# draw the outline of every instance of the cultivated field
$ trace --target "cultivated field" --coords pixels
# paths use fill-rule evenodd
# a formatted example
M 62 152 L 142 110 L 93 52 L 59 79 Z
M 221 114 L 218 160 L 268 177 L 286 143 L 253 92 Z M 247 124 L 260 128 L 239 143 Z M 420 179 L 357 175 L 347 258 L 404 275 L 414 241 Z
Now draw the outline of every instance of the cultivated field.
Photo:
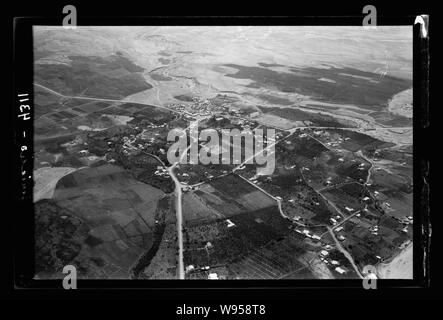
M 59 207 L 69 211 L 75 217 L 79 219 L 88 226 L 89 231 L 81 244 L 81 249 L 75 258 L 77 262 L 85 261 L 92 258 L 100 260 L 102 265 L 111 271 L 98 274 L 94 271 L 83 270 L 80 276 L 89 278 L 96 277 L 129 278 L 135 264 L 142 254 L 154 245 L 158 224 L 165 211 L 158 203 L 164 194 L 159 190 L 134 180 L 124 169 L 110 165 L 104 165 L 96 167 L 80 169 L 61 178 L 56 185 L 53 199 Z

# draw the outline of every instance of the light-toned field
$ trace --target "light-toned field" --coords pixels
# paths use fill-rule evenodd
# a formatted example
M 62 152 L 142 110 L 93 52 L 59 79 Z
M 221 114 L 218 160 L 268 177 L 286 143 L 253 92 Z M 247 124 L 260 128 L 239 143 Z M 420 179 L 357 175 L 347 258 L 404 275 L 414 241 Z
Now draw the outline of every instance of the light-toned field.
M 262 191 L 258 190 L 241 196 L 239 199 L 240 202 L 247 207 L 252 210 L 258 210 L 264 208 L 270 207 L 275 205 L 275 200 L 270 197 L 266 195 L 265 195 Z
M 409 118 L 412 118 L 412 113 L 413 109 L 412 104 L 412 89 L 408 89 L 408 90 L 403 91 L 395 95 L 389 103 L 388 108 L 389 111 L 396 114 Z
M 413 279 L 413 244 L 411 243 L 408 247 L 403 250 L 400 254 L 393 258 L 391 262 L 379 264 L 377 267 L 377 272 L 378 278 L 385 279 Z
M 296 127 L 296 124 L 292 121 L 273 115 L 269 114 L 265 114 L 258 117 L 255 120 L 270 126 L 279 128 L 284 129 L 290 129 Z
M 52 199 L 56 185 L 59 180 L 63 177 L 77 170 L 76 168 L 66 167 L 43 167 L 34 171 L 34 183 L 35 181 L 34 190 L 34 203 L 42 199 Z
M 311 263 L 311 269 L 316 278 L 321 279 L 334 279 L 334 277 L 331 272 L 325 264 L 325 263 L 321 261 L 318 257 L 314 257 Z

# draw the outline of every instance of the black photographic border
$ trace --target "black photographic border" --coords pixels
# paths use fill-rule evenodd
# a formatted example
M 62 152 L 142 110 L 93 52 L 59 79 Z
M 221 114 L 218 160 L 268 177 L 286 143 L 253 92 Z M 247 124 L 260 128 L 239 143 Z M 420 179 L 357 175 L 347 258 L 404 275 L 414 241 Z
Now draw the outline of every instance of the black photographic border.
M 34 205 L 32 201 L 33 143 L 33 112 L 31 121 L 24 121 L 18 117 L 20 105 L 17 94 L 28 93 L 33 111 L 33 48 L 32 25 L 61 25 L 62 16 L 56 18 L 14 18 L 14 81 L 12 121 L 14 132 L 14 140 L 12 153 L 12 177 L 14 205 L 14 226 L 13 230 L 14 252 L 14 289 L 19 290 L 45 292 L 58 292 L 63 291 L 61 280 L 33 280 L 34 258 Z M 429 38 L 423 39 L 420 35 L 420 24 L 414 24 L 416 16 L 378 16 L 377 21 L 379 26 L 388 25 L 409 25 L 413 30 L 413 152 L 414 232 L 413 236 L 414 278 L 410 280 L 387 280 L 379 279 L 377 283 L 378 289 L 421 288 L 429 287 L 430 279 L 429 269 L 430 239 L 429 178 L 429 160 L 425 156 L 425 145 L 421 143 L 429 124 Z M 318 296 L 318 289 L 322 289 L 326 297 L 337 290 L 364 291 L 361 279 L 333 280 L 310 279 L 310 280 L 233 280 L 214 281 L 200 280 L 185 281 L 175 280 L 78 280 L 78 291 L 110 292 L 118 293 L 148 291 L 152 294 L 169 296 L 172 291 L 178 293 L 190 290 L 194 292 L 204 289 L 221 292 L 237 289 L 243 293 L 260 289 L 269 289 L 282 293 L 295 290 L 310 296 Z M 353 16 L 319 17 L 305 16 L 283 17 L 165 17 L 78 17 L 78 26 L 94 26 L 119 25 L 123 26 L 146 25 L 245 25 L 344 26 L 362 26 L 362 16 Z M 21 146 L 27 146 L 27 150 L 21 151 Z

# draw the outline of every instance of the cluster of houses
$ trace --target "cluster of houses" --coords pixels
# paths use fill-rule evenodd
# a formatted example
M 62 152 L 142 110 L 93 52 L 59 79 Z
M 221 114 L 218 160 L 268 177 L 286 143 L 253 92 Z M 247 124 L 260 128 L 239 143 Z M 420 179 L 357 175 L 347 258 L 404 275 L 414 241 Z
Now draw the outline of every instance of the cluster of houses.
M 152 146 L 157 138 L 153 137 L 148 138 L 148 134 L 151 135 L 148 129 L 143 129 L 143 131 L 136 135 L 132 134 L 131 135 L 122 137 L 123 144 L 122 147 L 123 148 L 122 152 L 126 155 L 132 155 L 135 153 L 148 148 Z M 151 124 L 147 126 L 150 128 L 157 128 L 162 127 L 168 124 L 159 125 Z M 166 154 L 166 150 L 163 148 L 159 148 L 158 151 L 161 154 Z M 154 136 L 160 136 L 160 133 L 155 133 Z M 135 129 L 139 129 L 139 127 L 135 127 Z M 139 141 L 143 139 L 143 142 Z M 109 141 L 108 144 L 112 144 Z
M 340 137 L 336 139 L 338 140 L 332 141 L 330 141 L 325 143 L 327 146 L 337 148 L 342 142 L 350 140 L 350 138 L 349 137 L 345 138 Z M 321 136 L 321 134 L 316 134 L 314 131 L 314 135 L 319 136 Z
M 336 232 L 338 235 L 337 234 L 337 238 L 339 241 L 343 241 L 346 240 L 346 237 L 341 234 L 338 234 L 339 232 L 343 231 L 344 227 L 342 226 L 340 226 L 334 229 L 335 234 Z
M 254 176 L 248 179 L 251 182 L 256 185 L 261 185 L 261 182 L 259 181 L 257 181 L 259 177 L 258 176 Z M 246 168 L 243 166 L 242 166 L 238 168 L 238 170 L 242 170 Z M 282 198 L 277 196 L 276 198 L 280 200 L 282 200 Z
M 337 215 L 335 216 L 330 218 L 329 220 L 333 226 L 337 225 L 340 219 L 341 221 L 342 217 L 343 216 Z
M 378 225 L 375 225 L 371 227 L 370 226 L 369 231 L 372 233 L 370 234 L 377 235 L 378 235 L 379 227 Z
M 171 104 L 173 105 L 169 105 L 169 107 L 172 107 L 177 111 L 181 113 L 185 113 L 186 111 L 186 105 L 182 104 Z
M 402 232 L 407 233 L 408 231 L 408 227 L 413 224 L 413 217 L 411 216 L 407 216 L 405 217 L 397 217 L 396 220 L 403 224 Z
M 224 119 L 229 119 L 233 125 L 240 125 L 242 130 L 245 129 L 249 129 L 256 123 L 250 119 L 259 115 L 258 111 L 253 113 L 249 114 L 249 119 L 241 118 L 241 114 L 238 108 L 235 108 L 226 104 L 218 105 L 212 104 L 208 99 L 202 100 L 195 98 L 192 104 L 186 106 L 182 104 L 172 106 L 183 115 L 185 119 L 190 121 L 195 120 L 196 117 L 202 118 L 209 118 L 214 117 L 214 121 L 220 121 Z
M 194 265 L 189 265 L 185 267 L 185 273 L 188 274 L 195 271 L 203 272 L 207 273 L 207 278 L 211 280 L 225 279 L 224 278 L 223 276 L 219 276 L 216 272 L 210 272 L 211 267 L 209 266 L 204 266 L 196 269 Z M 211 242 L 207 242 L 203 248 L 200 249 L 209 250 L 213 248 L 213 246 Z M 236 226 L 229 219 L 225 221 L 228 223 L 228 227 Z
M 335 142 L 327 142 L 326 145 L 329 146 L 334 147 L 338 147 L 339 145 L 339 143 Z
M 197 186 L 187 186 L 187 183 L 185 182 L 180 183 L 183 185 L 182 188 L 183 192 L 194 191 L 194 190 L 198 190 L 200 188 Z
M 135 147 L 132 145 L 136 140 L 136 139 L 135 135 L 131 134 L 128 138 L 128 136 L 124 136 L 122 139 L 123 143 L 122 147 L 123 149 L 123 153 L 127 155 L 132 153 L 133 152 Z
M 402 223 L 407 225 L 412 224 L 413 224 L 413 217 L 411 216 L 405 216 L 407 217 L 402 217 L 397 219 Z
M 315 234 L 311 234 L 311 232 L 309 230 L 305 229 L 302 230 L 298 228 L 295 228 L 295 231 L 305 236 L 306 237 L 310 238 L 314 240 L 318 241 L 322 238 L 321 237 Z
M 225 111 L 226 107 L 217 106 L 213 104 L 207 99 L 202 100 L 197 98 L 193 98 L 193 103 L 187 106 L 183 104 L 176 105 L 172 106 L 178 111 L 184 115 L 188 117 L 205 116 L 212 116 L 223 111 Z
M 320 260 L 324 262 L 325 264 L 334 268 L 334 270 L 340 274 L 346 274 L 348 271 L 348 269 L 343 266 L 341 266 L 339 262 L 335 260 L 328 258 L 329 254 L 329 251 L 325 250 L 321 250 L 320 253 Z M 331 246 L 326 246 L 330 249 L 331 249 Z
M 200 112 L 192 110 L 194 107 L 195 109 L 194 105 L 188 106 L 187 106 L 183 104 L 173 104 L 169 106 L 173 108 L 177 111 L 181 114 L 182 114 L 185 119 L 188 120 L 193 120 L 195 116 L 200 115 L 206 114 L 208 112 Z M 198 106 L 198 102 L 195 101 L 195 105 L 197 106 Z M 189 110 L 190 108 L 191 110 L 191 111 Z
M 218 280 L 219 278 L 218 274 L 214 272 L 208 272 L 208 279 L 211 280 Z M 195 271 L 195 269 L 194 265 L 187 265 L 185 269 L 185 273 L 187 274 L 191 272 Z M 211 268 L 209 266 L 206 266 L 199 268 L 199 271 L 207 271 Z
M 154 172 L 154 176 L 155 175 L 163 177 L 168 177 L 169 175 L 169 174 L 165 168 L 161 166 L 157 166 L 157 170 Z

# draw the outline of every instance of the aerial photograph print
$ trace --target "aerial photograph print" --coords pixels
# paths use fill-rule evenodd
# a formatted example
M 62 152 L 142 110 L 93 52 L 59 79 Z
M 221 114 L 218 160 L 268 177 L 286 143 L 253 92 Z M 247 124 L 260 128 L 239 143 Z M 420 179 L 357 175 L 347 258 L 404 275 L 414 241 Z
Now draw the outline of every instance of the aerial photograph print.
M 75 266 L 78 279 L 109 280 L 125 279 L 142 280 L 184 279 L 189 280 L 217 280 L 363 279 L 370 268 L 379 279 L 413 279 L 413 30 L 412 26 L 379 26 L 375 29 L 351 26 L 80 26 L 70 30 L 60 26 L 33 25 L 34 150 L 33 199 L 35 222 L 35 280 L 63 279 L 65 265 Z

